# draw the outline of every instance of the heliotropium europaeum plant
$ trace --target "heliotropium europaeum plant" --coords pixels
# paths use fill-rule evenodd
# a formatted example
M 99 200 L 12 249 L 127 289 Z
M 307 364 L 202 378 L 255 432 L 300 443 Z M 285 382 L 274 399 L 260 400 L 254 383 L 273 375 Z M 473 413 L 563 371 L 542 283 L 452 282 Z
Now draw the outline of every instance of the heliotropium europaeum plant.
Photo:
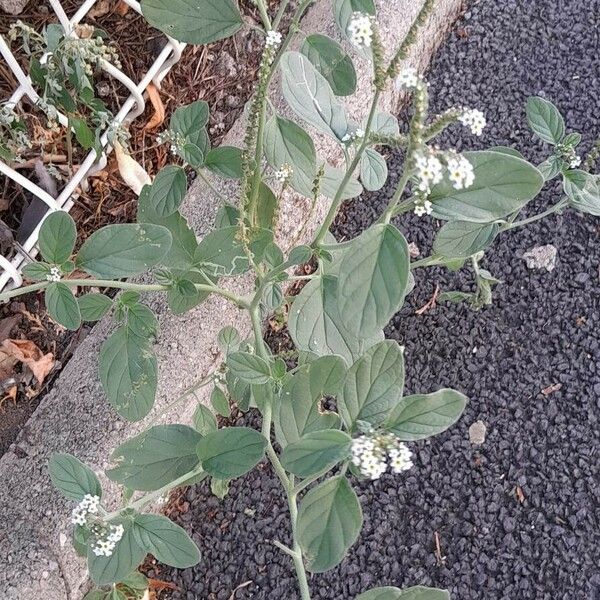
M 138 223 L 106 226 L 89 237 L 73 257 L 77 228 L 67 213 L 51 213 L 42 226 L 39 245 L 43 261 L 29 264 L 24 273 L 36 283 L 2 294 L 2 300 L 33 290 L 45 290 L 48 313 L 69 330 L 113 312 L 116 327 L 100 351 L 100 379 L 112 407 L 126 420 L 143 420 L 152 409 L 159 374 L 152 343 L 158 334 L 157 320 L 139 293 L 163 293 L 174 313 L 188 311 L 215 293 L 248 313 L 253 333 L 246 339 L 231 325 L 217 335 L 224 362 L 174 403 L 186 402 L 199 387 L 212 386 L 211 406 L 197 405 L 192 425 L 156 424 L 117 447 L 106 476 L 123 487 L 123 506 L 109 513 L 103 506 L 101 485 L 92 470 L 71 455 L 55 454 L 50 463 L 51 480 L 76 505 L 73 510 L 74 544 L 86 558 L 96 588 L 89 599 L 136 597 L 142 580 L 132 574 L 148 552 L 167 565 L 185 569 L 200 560 L 198 550 L 185 531 L 165 517 L 143 511 L 174 488 L 209 478 L 213 492 L 222 498 L 230 480 L 242 476 L 266 458 L 278 477 L 289 506 L 291 545 L 273 541 L 294 563 L 301 599 L 310 599 L 307 571 L 321 573 L 339 565 L 360 535 L 363 513 L 352 482 L 377 478 L 389 471 L 399 478 L 414 466 L 415 442 L 439 434 L 458 421 L 468 399 L 453 389 L 404 395 L 404 349 L 382 332 L 414 286 L 412 271 L 434 265 L 457 269 L 465 264 L 475 271 L 475 293 L 445 292 L 448 300 L 468 299 L 476 308 L 490 303 L 495 277 L 479 265 L 497 235 L 568 208 L 598 216 L 600 211 L 599 177 L 588 172 L 596 157 L 592 151 L 579 170 L 578 133 L 567 133 L 559 110 L 542 98 L 530 98 L 526 114 L 535 134 L 553 147 L 553 154 L 537 168 L 516 150 L 502 147 L 462 153 L 433 145 L 437 135 L 456 122 L 478 136 L 486 125 L 483 113 L 474 108 L 450 108 L 441 115 L 429 115 L 427 85 L 416 71 L 400 67 L 434 3 L 427 0 L 403 43 L 391 54 L 381 45 L 373 0 L 333 0 L 333 18 L 360 60 L 371 61 L 373 96 L 369 115 L 363 123 L 352 122 L 344 103 L 355 92 L 357 79 L 352 56 L 343 45 L 324 35 L 303 36 L 298 25 L 311 0 L 298 2 L 287 34 L 276 31 L 291 3 L 282 1 L 275 15 L 270 15 L 263 0 L 255 0 L 264 26 L 265 45 L 255 93 L 249 105 L 244 146 L 211 148 L 206 129 L 210 109 L 202 100 L 176 110 L 162 138 L 181 161 L 207 180 L 221 178 L 239 181 L 239 199 L 224 198 L 213 229 L 199 242 L 179 211 L 188 184 L 183 166 L 166 165 L 139 196 Z M 180 41 L 205 44 L 232 34 L 243 26 L 235 0 L 196 0 L 197 10 L 182 0 L 143 0 L 142 9 L 149 22 Z M 403 148 L 405 158 L 396 189 L 377 221 L 357 238 L 338 244 L 328 232 L 343 200 L 384 187 L 389 173 L 379 147 Z M 288 188 L 316 202 L 323 195 L 331 205 L 309 244 L 284 250 L 273 241 L 282 194 Z M 405 237 L 392 221 L 409 212 L 446 221 L 436 236 L 431 256 L 412 262 Z M 286 323 L 296 348 L 294 368 L 288 368 L 290 356 L 273 353 L 263 340 L 263 319 L 274 312 Z M 386 587 L 366 591 L 355 600 L 442 600 L 450 597 L 443 589 Z M 393 84 L 406 93 L 413 105 L 405 135 L 394 116 L 377 108 L 382 91 Z M 565 196 L 541 213 L 519 220 L 519 215 L 549 179 L 562 177 Z M 261 414 L 263 428 L 218 427 L 215 413 L 228 415 L 230 403 Z M 312 137 L 303 126 L 336 142 L 343 167 L 335 167 L 317 156 Z M 281 75 L 281 91 L 297 120 L 276 113 L 268 99 L 274 73 Z M 221 282 L 240 276 L 254 278 L 253 292 L 242 296 L 227 290 Z M 122 289 L 115 298 L 98 292 L 74 296 L 72 288 Z M 284 286 L 300 279 L 306 284 L 296 297 L 285 297 Z M 316 267 L 311 275 L 294 275 L 295 268 L 312 260 Z M 155 280 L 137 284 L 123 279 L 149 271 Z M 299 38 L 299 51 L 289 51 L 291 41 Z M 72 278 L 75 268 L 91 278 Z

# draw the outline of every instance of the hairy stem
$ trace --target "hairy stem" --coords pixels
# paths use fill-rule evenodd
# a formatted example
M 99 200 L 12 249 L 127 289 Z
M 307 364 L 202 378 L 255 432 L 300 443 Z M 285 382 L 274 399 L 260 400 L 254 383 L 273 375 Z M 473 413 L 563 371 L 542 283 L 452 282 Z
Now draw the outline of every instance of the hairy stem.
M 368 119 L 365 127 L 363 140 L 358 149 L 343 178 L 341 183 L 331 204 L 328 212 L 323 222 L 319 228 L 312 244 L 312 248 L 319 248 L 323 240 L 335 218 L 341 204 L 344 190 L 350 179 L 357 167 L 364 151 L 367 147 L 369 142 L 369 135 L 376 113 L 381 91 L 376 90 L 372 102 Z
M 535 222 L 544 218 L 563 209 L 568 204 L 568 200 L 565 197 L 558 202 L 544 211 L 538 214 L 528 218 L 519 221 L 515 221 L 511 222 L 505 224 L 500 227 L 500 231 L 505 231 L 529 224 Z
M 264 28 L 268 31 L 272 28 L 270 19 L 267 10 L 264 0 L 255 0 L 255 3 L 258 9 Z
M 109 288 L 142 292 L 163 292 L 169 290 L 169 286 L 162 284 L 144 284 L 134 283 L 127 281 L 120 281 L 97 279 L 61 279 L 61 282 L 70 287 L 90 287 Z M 197 290 L 213 293 L 223 297 L 242 307 L 248 307 L 249 303 L 246 299 L 224 289 L 216 286 L 205 284 L 194 284 Z M 34 284 L 14 289 L 0 294 L 0 302 L 28 293 L 45 289 L 52 282 L 48 281 L 45 281 Z

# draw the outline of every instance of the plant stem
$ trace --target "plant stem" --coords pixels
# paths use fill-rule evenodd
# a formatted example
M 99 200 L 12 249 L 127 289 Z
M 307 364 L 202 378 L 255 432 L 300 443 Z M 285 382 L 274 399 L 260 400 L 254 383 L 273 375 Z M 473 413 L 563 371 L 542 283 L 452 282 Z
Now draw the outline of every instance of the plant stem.
M 353 173 L 358 165 L 364 151 L 368 145 L 369 137 L 370 132 L 376 112 L 380 95 L 380 91 L 376 90 L 373 98 L 367 123 L 365 127 L 363 140 L 356 153 L 350 165 L 347 169 L 343 179 L 330 206 L 329 210 L 323 222 L 319 228 L 311 246 L 314 248 L 319 248 L 334 219 L 343 200 L 342 199 L 343 192 Z
M 568 204 L 568 200 L 565 197 L 558 202 L 554 205 L 550 207 L 546 210 L 538 214 L 528 218 L 518 221 L 507 223 L 500 227 L 500 231 L 505 231 L 529 224 L 542 219 L 552 214 L 561 210 Z
M 110 288 L 133 291 L 146 292 L 150 292 L 154 291 L 161 292 L 169 290 L 169 286 L 161 284 L 141 284 L 124 281 L 120 281 L 96 279 L 61 279 L 61 283 L 71 287 L 79 287 L 77 286 L 89 287 Z M 204 284 L 195 284 L 196 290 L 214 293 L 223 297 L 242 307 L 246 308 L 250 305 L 247 300 L 222 288 L 216 286 Z M 34 284 L 14 289 L 0 294 L 0 302 L 28 293 L 44 289 L 52 282 L 45 281 Z
M 282 19 L 289 4 L 289 0 L 282 0 L 272 24 L 273 29 L 277 30 Z
M 264 28 L 268 31 L 272 29 L 271 23 L 264 0 L 255 0 L 255 3 L 258 9 Z

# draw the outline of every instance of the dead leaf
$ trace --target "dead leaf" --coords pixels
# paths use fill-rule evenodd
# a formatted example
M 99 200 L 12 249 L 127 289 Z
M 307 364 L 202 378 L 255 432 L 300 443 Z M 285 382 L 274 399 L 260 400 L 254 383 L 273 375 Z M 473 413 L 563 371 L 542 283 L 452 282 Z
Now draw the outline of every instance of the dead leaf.
M 120 144 L 116 141 L 114 148 L 119 171 L 124 182 L 139 196 L 144 185 L 150 185 L 152 182 L 150 177 L 143 167 L 128 154 L 125 151 Z
M 13 355 L 4 351 L 0 349 L 0 382 L 12 376 L 14 372 L 14 367 L 18 361 Z
M 419 315 L 423 314 L 430 309 L 435 308 L 440 289 L 438 284 L 436 287 L 432 296 L 424 306 L 415 311 L 415 314 Z
M 517 499 L 520 503 L 523 503 L 525 501 L 525 497 L 521 487 L 520 486 L 516 486 L 515 491 L 515 495 Z
M 562 388 L 562 384 L 560 383 L 555 383 L 548 386 L 541 390 L 541 393 L 546 396 L 550 395 L 554 392 L 558 391 Z
M 154 84 L 150 83 L 147 87 L 148 96 L 154 109 L 154 113 L 151 118 L 144 127 L 144 130 L 151 130 L 160 126 L 165 121 L 165 109 L 158 90 Z
M 109 13 L 111 9 L 111 4 L 110 0 L 99 0 L 90 10 L 87 15 L 92 18 L 96 18 L 101 17 Z
M 122 0 L 120 0 L 118 4 L 115 12 L 120 16 L 125 16 L 131 7 Z
M 14 314 L 0 320 L 0 343 L 11 336 L 10 335 L 15 326 L 21 321 L 22 316 L 18 314 Z
M 53 353 L 44 354 L 33 342 L 26 340 L 8 339 L 3 341 L 0 347 L 0 351 L 8 355 L 13 356 L 16 360 L 25 364 L 32 372 L 40 386 L 51 371 L 55 363 Z

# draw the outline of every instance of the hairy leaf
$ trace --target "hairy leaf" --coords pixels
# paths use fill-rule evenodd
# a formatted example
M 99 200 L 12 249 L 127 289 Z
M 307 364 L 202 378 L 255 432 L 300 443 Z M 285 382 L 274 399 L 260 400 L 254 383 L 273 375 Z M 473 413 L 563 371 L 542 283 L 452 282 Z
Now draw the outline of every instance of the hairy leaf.
M 76 299 L 77 300 L 82 320 L 85 321 L 96 321 L 101 319 L 109 311 L 112 306 L 112 299 L 104 294 L 98 293 L 88 293 Z
M 422 586 L 416 586 L 403 590 L 393 587 L 382 587 L 373 589 L 359 595 L 355 600 L 450 600 L 449 592 L 443 590 L 434 588 L 430 588 Z
M 51 282 L 45 290 L 45 302 L 48 313 L 52 319 L 67 329 L 72 330 L 77 330 L 81 324 L 81 315 L 78 303 L 71 290 L 66 284 L 59 282 Z
M 76 240 L 76 229 L 75 222 L 69 214 L 63 211 L 56 211 L 48 215 L 43 222 L 40 230 L 38 242 L 40 251 L 44 259 L 50 263 L 56 264 L 60 265 L 68 261 L 73 251 Z
M 360 175 L 362 183 L 367 190 L 372 191 L 376 191 L 382 188 L 387 180 L 388 174 L 387 164 L 383 156 L 371 148 L 367 148 L 364 153 L 360 163 Z
M 565 133 L 565 125 L 563 117 L 555 106 L 549 101 L 543 98 L 534 96 L 528 98 L 526 109 L 527 120 L 530 127 L 535 134 L 542 140 L 553 145 L 560 143 Z
M 495 223 L 490 223 L 484 224 L 465 221 L 450 221 L 443 226 L 435 237 L 433 248 L 435 253 L 444 257 L 453 258 L 469 257 L 489 247 L 494 240 L 499 230 L 499 224 Z
M 571 170 L 564 174 L 563 186 L 565 193 L 569 199 L 571 206 L 583 212 L 597 216 L 600 216 L 600 175 L 593 175 L 581 170 Z
M 161 217 L 167 217 L 177 211 L 184 197 L 187 190 L 187 181 L 185 172 L 181 167 L 174 165 L 166 165 L 157 175 L 148 192 L 148 201 L 155 213 Z
M 67 453 L 53 453 L 50 458 L 49 463 L 49 475 L 54 486 L 66 497 L 73 500 L 81 501 L 86 494 L 102 497 L 102 490 L 100 482 L 94 472 L 77 458 Z
M 303 478 L 316 474 L 326 468 L 330 468 L 349 456 L 352 441 L 349 435 L 339 430 L 323 430 L 304 434 L 299 440 L 286 446 L 281 454 L 281 462 L 287 471 Z

